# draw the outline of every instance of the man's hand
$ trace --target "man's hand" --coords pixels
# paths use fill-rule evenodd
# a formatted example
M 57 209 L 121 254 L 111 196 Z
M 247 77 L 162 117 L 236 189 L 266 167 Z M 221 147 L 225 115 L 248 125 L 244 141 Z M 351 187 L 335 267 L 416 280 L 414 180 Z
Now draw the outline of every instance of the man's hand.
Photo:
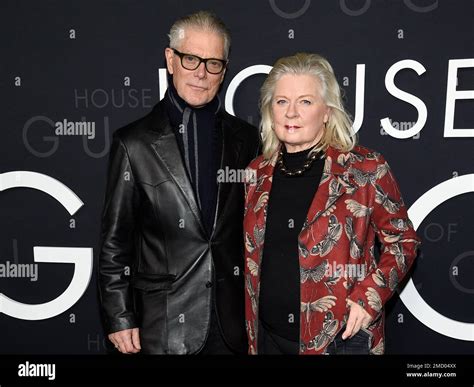
M 347 300 L 348 307 L 350 308 L 350 312 L 348 320 L 346 325 L 346 329 L 342 335 L 342 339 L 351 338 L 359 331 L 361 327 L 367 328 L 372 320 L 372 317 L 359 305 L 351 300 Z
M 112 333 L 108 335 L 109 340 L 114 344 L 118 351 L 125 354 L 129 354 L 138 353 L 141 349 L 139 335 L 139 328 L 134 328 L 132 329 L 128 329 Z

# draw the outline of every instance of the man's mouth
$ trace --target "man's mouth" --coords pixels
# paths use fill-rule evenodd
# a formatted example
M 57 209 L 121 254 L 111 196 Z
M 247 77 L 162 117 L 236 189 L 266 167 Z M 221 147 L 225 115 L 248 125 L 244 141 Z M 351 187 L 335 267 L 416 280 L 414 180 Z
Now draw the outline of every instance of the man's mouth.
M 188 85 L 194 90 L 202 91 L 207 89 L 208 88 L 200 86 L 192 85 Z

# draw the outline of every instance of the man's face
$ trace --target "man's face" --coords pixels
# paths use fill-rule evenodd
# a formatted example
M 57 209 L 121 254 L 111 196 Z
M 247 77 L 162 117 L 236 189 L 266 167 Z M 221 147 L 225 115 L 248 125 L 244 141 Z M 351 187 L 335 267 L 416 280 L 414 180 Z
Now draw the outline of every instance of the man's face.
M 212 74 L 207 71 L 203 62 L 196 70 L 188 70 L 183 67 L 179 56 L 173 52 L 171 48 L 166 48 L 165 53 L 167 64 L 167 68 L 173 79 L 173 83 L 180 97 L 186 101 L 191 107 L 202 107 L 211 101 L 215 96 L 224 77 L 225 69 L 219 74 Z M 195 55 L 205 59 L 210 58 L 224 59 L 224 41 L 223 37 L 214 32 L 193 28 L 188 28 L 183 31 L 184 35 L 177 50 L 182 53 Z

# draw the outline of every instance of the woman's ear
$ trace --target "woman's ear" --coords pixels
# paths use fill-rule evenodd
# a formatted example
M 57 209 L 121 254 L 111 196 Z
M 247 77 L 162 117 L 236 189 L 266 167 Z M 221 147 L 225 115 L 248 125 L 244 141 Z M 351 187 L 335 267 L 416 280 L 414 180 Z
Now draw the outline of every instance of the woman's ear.
M 327 123 L 331 115 L 332 111 L 331 107 L 327 107 L 326 110 L 326 112 L 323 118 L 323 120 L 326 124 Z

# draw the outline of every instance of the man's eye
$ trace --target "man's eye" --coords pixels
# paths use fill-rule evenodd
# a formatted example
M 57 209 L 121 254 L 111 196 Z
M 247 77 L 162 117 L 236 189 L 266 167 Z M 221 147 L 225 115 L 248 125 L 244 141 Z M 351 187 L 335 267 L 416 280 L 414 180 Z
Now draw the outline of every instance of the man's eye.
M 211 66 L 215 67 L 219 67 L 221 64 L 220 62 L 216 61 L 210 61 L 208 62 Z
M 186 61 L 191 63 L 197 61 L 197 58 L 194 56 L 190 56 L 188 55 L 183 58 L 186 60 Z

